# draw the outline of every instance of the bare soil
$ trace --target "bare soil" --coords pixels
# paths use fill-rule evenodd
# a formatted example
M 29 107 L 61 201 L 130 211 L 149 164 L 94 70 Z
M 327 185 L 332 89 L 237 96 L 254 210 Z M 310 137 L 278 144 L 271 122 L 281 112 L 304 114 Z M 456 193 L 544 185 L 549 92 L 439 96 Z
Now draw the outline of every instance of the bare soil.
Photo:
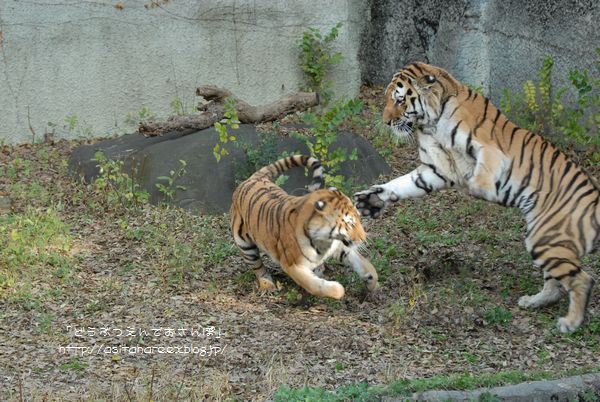
M 281 384 L 330 388 L 364 382 L 375 386 L 400 380 L 461 373 L 483 374 L 509 370 L 561 372 L 600 365 L 600 299 L 593 295 L 586 324 L 573 335 L 561 335 L 555 328 L 556 319 L 566 313 L 567 301 L 534 312 L 517 308 L 518 297 L 539 291 L 542 284 L 541 272 L 534 268 L 523 244 L 524 222 L 519 212 L 476 200 L 453 190 L 401 203 L 377 220 L 364 219 L 369 239 L 364 251 L 380 271 L 381 289 L 360 302 L 363 287 L 354 273 L 333 264 L 325 275 L 340 280 L 348 290 L 342 302 L 311 298 L 297 304 L 298 287 L 271 264 L 281 288 L 276 294 L 260 294 L 229 237 L 227 216 L 196 216 L 168 207 L 121 208 L 108 205 L 104 194 L 70 176 L 64 162 L 78 142 L 59 143 L 0 147 L 0 191 L 12 197 L 12 211 L 0 219 L 0 225 L 11 225 L 9 216 L 51 208 L 69 228 L 70 244 L 63 252 L 67 263 L 63 271 L 51 263 L 21 267 L 20 278 L 29 284 L 26 290 L 10 284 L 0 287 L 0 400 L 29 400 L 263 400 L 271 398 Z M 373 116 L 381 111 L 380 88 L 364 88 L 365 121 L 357 129 L 388 153 L 396 177 L 416 167 L 416 150 L 411 145 L 397 146 L 385 139 L 374 137 Z M 593 254 L 586 262 L 586 270 L 598 278 L 600 272 L 600 260 Z

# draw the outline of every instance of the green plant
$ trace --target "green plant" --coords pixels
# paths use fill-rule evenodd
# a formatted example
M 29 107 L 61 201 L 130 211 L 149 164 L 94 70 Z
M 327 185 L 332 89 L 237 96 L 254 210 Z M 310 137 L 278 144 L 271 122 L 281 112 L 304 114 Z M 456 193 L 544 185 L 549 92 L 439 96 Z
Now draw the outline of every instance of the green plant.
M 600 134 L 599 130 L 600 124 L 600 59 L 595 61 L 595 74 L 586 70 L 581 71 L 577 70 L 570 71 L 568 78 L 576 91 L 577 97 L 575 107 L 565 109 L 565 119 L 562 123 L 561 130 L 567 137 L 574 139 L 577 143 L 585 145 L 592 145 L 597 149 L 600 145 Z M 600 161 L 600 155 L 596 151 L 595 156 L 596 162 Z M 600 58 L 600 48 L 596 48 L 596 53 Z
M 355 149 L 348 155 L 347 150 L 340 147 L 332 151 L 331 146 L 338 138 L 337 128 L 345 119 L 362 111 L 363 103 L 359 100 L 356 99 L 345 102 L 339 102 L 323 113 L 319 114 L 315 113 L 304 113 L 304 120 L 312 126 L 311 130 L 313 137 L 303 136 L 296 137 L 304 141 L 308 148 L 311 155 L 320 160 L 325 169 L 324 177 L 326 186 L 336 187 L 341 190 L 349 190 L 345 176 L 338 173 L 342 163 L 347 160 L 357 160 L 357 150 Z
M 600 124 L 600 60 L 594 61 L 595 71 L 587 71 L 571 70 L 568 76 L 572 88 L 561 88 L 557 90 L 553 88 L 551 79 L 554 62 L 549 55 L 544 60 L 538 75 L 537 83 L 531 80 L 524 82 L 522 92 L 512 94 L 509 90 L 505 89 L 500 101 L 500 107 L 511 119 L 520 126 L 535 132 L 554 137 L 559 142 L 564 144 L 569 142 L 581 147 L 592 147 L 594 162 L 600 162 L 600 154 L 597 150 L 600 146 L 599 128 Z M 596 53 L 600 57 L 600 48 L 596 48 Z M 562 134 L 562 138 L 557 134 Z
M 304 32 L 300 44 L 300 67 L 303 71 L 306 82 L 306 89 L 312 91 L 319 93 L 321 97 L 322 104 L 326 105 L 332 97 L 330 87 L 332 85 L 325 80 L 331 66 L 340 63 L 343 57 L 340 52 L 332 53 L 332 44 L 338 36 L 343 23 L 337 23 L 330 31 L 327 35 L 323 36 L 319 29 L 311 28 Z
M 235 100 L 227 97 L 224 102 L 224 116 L 223 123 L 215 121 L 214 126 L 219 136 L 219 143 L 215 144 L 213 150 L 213 154 L 218 163 L 221 158 L 229 153 L 222 145 L 230 141 L 235 141 L 236 137 L 228 134 L 228 129 L 238 129 L 240 122 L 237 116 L 237 112 L 235 108 Z
M 488 323 L 497 325 L 506 326 L 509 324 L 513 317 L 511 312 L 501 307 L 495 307 L 486 311 L 484 315 L 484 318 Z
M 275 140 L 276 133 L 266 132 L 258 132 L 258 144 L 252 144 L 242 140 L 236 143 L 236 146 L 242 150 L 246 157 L 244 162 L 235 162 L 235 176 L 236 184 L 246 179 L 250 176 L 257 170 L 272 163 L 281 158 L 289 156 L 294 153 L 285 152 L 278 153 Z M 276 182 L 277 185 L 281 185 L 290 177 L 286 175 L 280 175 Z
M 63 364 L 58 368 L 62 371 L 67 371 L 72 370 L 79 371 L 84 370 L 87 366 L 88 368 L 88 364 L 84 363 L 81 362 L 78 357 L 72 357 L 69 361 L 68 363 Z
M 64 124 L 61 126 L 58 124 L 48 121 L 46 131 L 52 137 L 57 135 L 60 137 L 71 136 L 75 135 L 77 137 L 84 138 L 88 138 L 93 136 L 94 132 L 93 127 L 89 125 L 84 122 L 80 122 L 76 115 L 67 115 L 63 120 Z
M 54 208 L 41 209 L 29 208 L 24 212 L 0 217 L 0 300 L 8 296 L 23 300 L 32 298 L 32 283 L 39 281 L 38 277 L 54 278 L 52 283 L 60 283 L 67 279 L 72 265 L 70 228 L 60 218 Z M 56 275 L 48 275 L 55 269 Z
M 480 359 L 478 355 L 468 352 L 464 351 L 466 352 L 463 352 L 463 356 L 464 358 L 468 363 L 473 364 L 477 363 Z
M 51 330 L 52 325 L 56 318 L 53 314 L 45 313 L 41 313 L 35 318 L 36 326 L 36 332 L 41 333 L 47 333 Z
M 125 124 L 136 127 L 141 123 L 148 123 L 154 121 L 156 118 L 156 114 L 151 111 L 147 106 L 144 106 L 136 113 L 129 112 L 125 120 Z
M 6 167 L 6 175 L 11 179 L 15 180 L 19 178 L 28 177 L 31 175 L 31 161 L 17 157 Z
M 157 179 L 162 181 L 166 183 L 162 183 L 158 182 L 154 184 L 158 189 L 168 201 L 172 201 L 175 193 L 178 190 L 186 191 L 184 190 L 188 189 L 184 186 L 176 184 L 176 181 L 182 177 L 186 172 L 186 165 L 187 165 L 185 160 L 179 160 L 179 168 L 176 170 L 170 170 L 168 176 L 158 176 Z
M 121 207 L 127 209 L 138 208 L 142 205 L 148 202 L 149 196 L 148 192 L 142 188 L 130 175 L 123 171 L 123 161 L 119 160 L 109 160 L 100 150 L 94 154 L 94 160 L 98 162 L 99 176 L 93 181 L 93 187 L 96 192 L 105 195 L 108 208 L 116 208 Z M 135 173 L 135 168 L 132 172 Z
M 193 102 L 187 102 L 183 100 L 179 97 L 175 97 L 170 101 L 171 113 L 172 115 L 181 116 L 185 116 L 190 115 L 196 112 L 195 108 L 193 106 Z

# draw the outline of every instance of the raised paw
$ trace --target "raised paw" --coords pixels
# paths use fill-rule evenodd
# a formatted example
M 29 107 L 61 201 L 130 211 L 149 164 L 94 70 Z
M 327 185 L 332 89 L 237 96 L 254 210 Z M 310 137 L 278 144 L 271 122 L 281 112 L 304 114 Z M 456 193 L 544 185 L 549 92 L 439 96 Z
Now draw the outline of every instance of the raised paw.
M 380 186 L 374 186 L 366 190 L 354 194 L 356 202 L 356 207 L 362 216 L 370 216 L 373 218 L 378 218 L 381 214 L 382 210 L 391 202 L 396 202 L 399 198 L 394 194 L 386 190 Z

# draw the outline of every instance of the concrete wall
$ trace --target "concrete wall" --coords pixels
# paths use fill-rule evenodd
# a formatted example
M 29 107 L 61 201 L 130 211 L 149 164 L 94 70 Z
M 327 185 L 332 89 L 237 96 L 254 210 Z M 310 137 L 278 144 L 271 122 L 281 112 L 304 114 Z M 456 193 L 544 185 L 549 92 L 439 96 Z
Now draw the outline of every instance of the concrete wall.
M 529 79 L 536 79 L 545 55 L 550 55 L 555 60 L 553 75 L 557 86 L 567 85 L 566 78 L 569 70 L 591 68 L 596 57 L 595 48 L 600 47 L 600 2 L 596 0 L 534 0 L 528 1 L 508 0 L 370 0 L 370 20 L 364 36 L 361 51 L 361 67 L 363 80 L 378 84 L 387 84 L 395 72 L 404 65 L 417 60 L 427 61 L 450 70 L 456 78 L 476 86 L 481 86 L 492 99 L 497 101 L 503 88 L 520 89 L 523 82 Z
M 144 106 L 163 118 L 170 113 L 173 98 L 182 99 L 189 109 L 197 101 L 193 94 L 199 84 L 215 84 L 229 89 L 251 104 L 264 104 L 296 90 L 303 82 L 297 59 L 297 45 L 303 31 L 310 27 L 318 27 L 323 33 L 340 21 L 344 24 L 335 46 L 345 55 L 345 60 L 335 68 L 332 78 L 337 96 L 357 96 L 361 80 L 357 55 L 366 7 L 360 0 L 275 0 L 173 0 L 153 9 L 145 7 L 151 0 L 0 0 L 0 141 L 11 143 L 32 141 L 34 131 L 39 141 L 45 132 L 54 130 L 57 136 L 105 135 L 134 129 L 125 123 L 128 113 L 136 115 Z M 77 126 L 70 133 L 65 120 L 66 116 L 76 116 Z
M 337 96 L 357 96 L 361 81 L 384 85 L 401 66 L 415 60 L 428 61 L 448 69 L 460 80 L 483 88 L 497 102 L 503 88 L 519 89 L 525 80 L 535 78 L 545 55 L 550 54 L 555 60 L 554 76 L 557 85 L 564 85 L 569 69 L 590 68 L 600 41 L 600 0 L 533 0 L 525 2 L 514 0 L 206 0 L 159 0 L 161 7 L 145 8 L 150 0 L 0 0 L 0 142 L 31 142 L 34 131 L 38 141 L 46 131 L 55 131 L 58 136 L 107 135 L 133 130 L 136 125 L 124 123 L 129 113 L 136 116 L 143 106 L 163 118 L 171 113 L 170 102 L 176 98 L 182 99 L 189 111 L 196 102 L 194 91 L 199 84 L 215 84 L 228 88 L 253 105 L 267 103 L 298 89 L 302 82 L 297 46 L 303 32 L 309 27 L 318 27 L 324 32 L 340 21 L 345 23 L 335 47 L 345 55 L 345 62 L 335 67 L 332 77 Z M 65 121 L 68 116 L 78 125 L 70 132 Z

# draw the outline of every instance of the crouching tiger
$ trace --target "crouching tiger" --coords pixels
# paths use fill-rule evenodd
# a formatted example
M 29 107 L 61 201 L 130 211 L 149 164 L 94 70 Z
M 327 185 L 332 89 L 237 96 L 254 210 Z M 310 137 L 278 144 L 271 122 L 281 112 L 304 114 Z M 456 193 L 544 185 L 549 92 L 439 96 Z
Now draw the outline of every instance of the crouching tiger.
M 261 259 L 260 251 L 266 253 L 300 286 L 313 295 L 341 299 L 346 291 L 340 283 L 323 279 L 318 276 L 322 264 L 329 258 L 334 258 L 352 267 L 366 284 L 368 290 L 377 288 L 378 277 L 373 265 L 357 251 L 357 246 L 367 238 L 361 223 L 360 216 L 350 199 L 336 189 L 321 189 L 323 182 L 323 169 L 318 160 L 307 156 L 296 155 L 281 159 L 259 170 L 241 184 L 234 192 L 230 213 L 232 234 L 235 242 L 247 262 L 254 270 L 260 289 L 265 290 L 274 290 L 275 286 Z M 310 192 L 302 196 L 291 196 L 270 180 L 293 166 L 304 166 L 313 170 L 313 182 L 309 187 Z
M 560 332 L 572 332 L 583 322 L 595 280 L 581 268 L 581 258 L 592 250 L 600 232 L 600 191 L 592 179 L 562 152 L 540 136 L 514 124 L 485 97 L 464 86 L 443 69 L 422 63 L 413 63 L 395 74 L 385 93 L 386 103 L 382 118 L 398 136 L 416 136 L 419 147 L 420 166 L 408 174 L 356 194 L 357 206 L 362 215 L 379 216 L 383 208 L 399 199 L 419 197 L 433 191 L 455 186 L 464 190 L 474 196 L 506 206 L 520 208 L 526 216 L 527 228 L 525 243 L 535 265 L 542 268 L 545 282 L 542 290 L 536 295 L 520 297 L 519 306 L 526 308 L 538 308 L 558 301 L 565 289 L 570 298 L 568 314 L 557 321 Z

